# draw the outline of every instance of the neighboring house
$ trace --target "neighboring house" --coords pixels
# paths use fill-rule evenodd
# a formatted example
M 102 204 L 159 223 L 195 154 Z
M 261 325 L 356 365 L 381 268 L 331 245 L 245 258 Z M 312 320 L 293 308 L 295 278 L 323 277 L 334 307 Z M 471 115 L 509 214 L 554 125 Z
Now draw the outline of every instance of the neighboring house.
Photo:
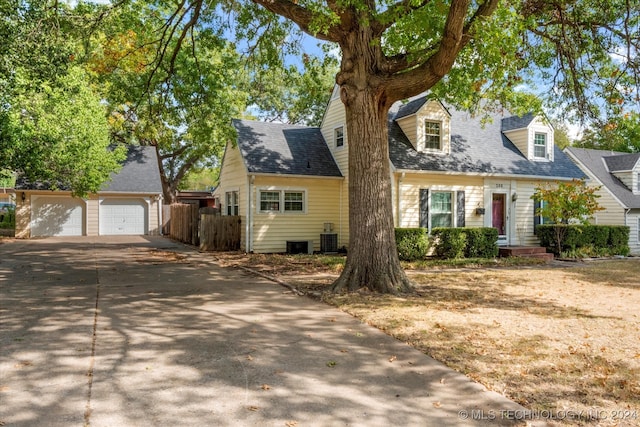
M 106 182 L 98 193 L 89 195 L 85 199 L 72 197 L 70 191 L 60 190 L 54 192 L 41 183 L 30 183 L 19 178 L 16 187 L 16 237 L 21 238 L 48 236 L 142 235 L 159 234 L 159 226 L 162 222 L 162 186 L 155 147 L 131 146 L 120 171 L 111 175 L 111 181 Z
M 640 153 L 626 153 L 569 147 L 565 151 L 590 178 L 590 185 L 602 187 L 597 193 L 600 197 L 597 202 L 605 209 L 593 215 L 596 224 L 629 226 L 630 230 L 629 245 L 632 254 L 640 254 Z
M 208 207 L 213 208 L 217 208 L 217 207 L 214 195 L 214 189 L 208 191 L 188 190 L 190 191 L 178 191 L 176 198 L 177 202 L 180 203 L 197 204 L 200 208 Z
M 480 119 L 447 107 L 422 95 L 405 103 L 396 103 L 390 111 L 389 134 L 393 213 L 396 227 L 424 227 L 430 230 L 435 227 L 496 227 L 499 231 L 499 245 L 530 245 L 539 243 L 534 234 L 534 202 L 530 198 L 536 186 L 544 182 L 584 177 L 581 170 L 554 145 L 553 128 L 543 118 L 531 116 L 519 117 L 494 115 L 484 126 Z M 250 121 L 233 121 L 238 133 L 237 144 L 227 144 L 216 195 L 220 199 L 224 215 L 241 215 L 244 224 L 241 247 L 248 252 L 285 252 L 290 241 L 312 241 L 308 249 L 321 250 L 327 234 L 336 234 L 337 247 L 348 246 L 348 160 L 349 138 L 346 132 L 345 109 L 335 89 L 320 128 L 301 127 Z

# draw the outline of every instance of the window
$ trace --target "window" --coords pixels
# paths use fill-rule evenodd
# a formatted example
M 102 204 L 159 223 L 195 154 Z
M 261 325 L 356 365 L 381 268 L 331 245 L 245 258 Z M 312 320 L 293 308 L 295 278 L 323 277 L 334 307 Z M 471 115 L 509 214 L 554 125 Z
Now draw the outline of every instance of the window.
M 638 173 L 636 179 L 637 177 L 637 191 L 640 192 L 640 173 Z
M 344 144 L 344 129 L 341 125 L 341 127 L 335 128 L 334 131 L 334 138 L 336 147 L 342 147 Z
M 280 212 L 280 191 L 260 191 L 260 211 L 265 212 Z
M 304 208 L 303 204 L 304 196 L 303 192 L 294 192 L 284 191 L 284 211 L 294 211 L 303 212 Z
M 640 216 L 638 219 L 637 239 L 637 241 L 640 245 Z
M 231 191 L 225 193 L 226 205 L 226 211 L 227 215 L 239 215 L 238 204 L 238 191 Z
M 303 213 L 305 210 L 305 192 L 300 190 L 259 190 L 259 211 L 265 213 L 277 213 L 281 212 L 290 213 Z
M 452 192 L 436 192 L 434 191 L 431 197 L 431 228 L 442 227 L 453 227 L 453 213 Z
M 425 149 L 441 150 L 441 123 L 427 120 L 425 123 Z
M 547 158 L 547 135 L 543 133 L 535 133 L 534 140 L 534 158 Z
M 543 209 L 547 204 L 549 202 L 543 201 L 534 201 L 534 227 L 541 224 L 553 224 L 553 223 L 550 218 L 546 217 L 543 216 L 539 214 L 539 209 Z

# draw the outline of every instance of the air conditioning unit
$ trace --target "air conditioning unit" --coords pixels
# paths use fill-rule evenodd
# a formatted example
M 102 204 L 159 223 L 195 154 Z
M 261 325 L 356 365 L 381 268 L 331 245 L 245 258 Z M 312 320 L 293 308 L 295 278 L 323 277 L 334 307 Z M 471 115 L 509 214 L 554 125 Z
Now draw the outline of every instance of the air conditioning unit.
M 305 241 L 286 241 L 286 254 L 313 254 L 313 240 Z
M 338 250 L 338 237 L 337 233 L 321 233 L 320 239 L 321 245 L 321 253 L 336 253 Z

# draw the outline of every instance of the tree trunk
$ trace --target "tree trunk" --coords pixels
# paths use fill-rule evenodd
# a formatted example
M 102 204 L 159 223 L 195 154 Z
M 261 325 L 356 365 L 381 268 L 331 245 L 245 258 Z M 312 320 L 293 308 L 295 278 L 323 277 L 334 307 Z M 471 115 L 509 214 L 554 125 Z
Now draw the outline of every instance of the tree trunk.
M 413 287 L 400 264 L 396 248 L 392 208 L 390 167 L 388 143 L 388 106 L 383 98 L 385 92 L 369 87 L 364 83 L 362 88 L 356 89 L 352 86 L 342 88 L 342 99 L 345 104 L 349 154 L 349 245 L 346 265 L 341 275 L 333 285 L 333 292 L 354 291 L 364 287 L 377 292 L 398 294 L 412 291 Z

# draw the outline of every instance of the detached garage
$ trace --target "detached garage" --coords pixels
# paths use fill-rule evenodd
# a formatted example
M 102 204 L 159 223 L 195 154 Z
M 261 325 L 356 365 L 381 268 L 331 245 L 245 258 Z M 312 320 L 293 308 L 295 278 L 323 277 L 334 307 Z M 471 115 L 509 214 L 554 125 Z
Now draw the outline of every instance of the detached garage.
M 39 183 L 34 184 L 25 182 L 19 179 L 16 185 L 16 237 L 22 238 L 51 236 L 136 235 L 160 234 L 162 219 L 162 187 L 155 148 L 149 147 L 132 146 L 122 168 L 117 174 L 113 174 L 111 180 L 103 185 L 103 190 L 84 199 L 74 198 L 69 191 L 51 191 Z

